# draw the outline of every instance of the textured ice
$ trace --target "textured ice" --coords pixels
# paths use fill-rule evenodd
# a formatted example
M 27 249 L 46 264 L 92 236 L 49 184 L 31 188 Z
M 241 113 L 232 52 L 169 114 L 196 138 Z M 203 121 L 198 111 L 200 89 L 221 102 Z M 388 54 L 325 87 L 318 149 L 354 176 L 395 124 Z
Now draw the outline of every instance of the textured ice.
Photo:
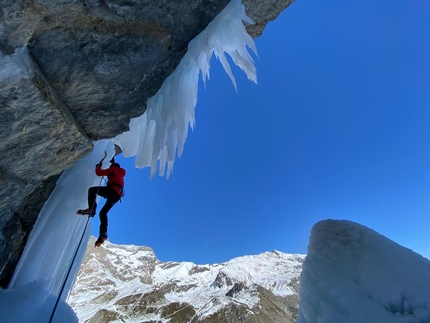
M 100 178 L 94 174 L 94 165 L 98 163 L 105 150 L 111 152 L 107 159 L 113 155 L 113 144 L 107 141 L 100 141 L 94 148 L 92 153 L 80 161 L 72 168 L 66 170 L 60 177 L 53 192 L 43 207 L 30 235 L 25 249 L 8 288 L 16 288 L 30 283 L 37 280 L 43 280 L 45 288 L 52 294 L 58 295 L 71 260 L 75 252 L 77 245 L 81 238 L 88 217 L 77 216 L 76 210 L 87 207 L 87 191 L 89 187 L 100 184 Z M 73 268 L 63 299 L 67 296 L 67 292 L 71 286 L 78 270 L 91 232 L 91 220 L 84 235 L 83 245 Z M 109 164 L 105 161 L 104 168 Z M 107 149 L 110 145 L 112 149 Z
M 356 223 L 345 221 L 326 220 L 316 224 L 312 230 L 307 256 L 304 262 L 301 277 L 299 316 L 297 323 L 356 323 L 360 322 L 395 323 L 430 323 L 430 261 L 409 249 L 403 247 L 372 230 Z
M 116 137 L 112 140 L 121 147 L 125 157 L 135 156 L 135 165 L 141 168 L 151 166 L 151 177 L 155 175 L 159 160 L 159 175 L 163 176 L 167 164 L 167 179 L 171 173 L 177 150 L 178 156 L 182 154 L 189 127 L 194 128 L 195 124 L 195 116 L 194 111 L 197 101 L 198 78 L 201 71 L 204 83 L 209 78 L 210 60 L 213 54 L 218 58 L 236 88 L 236 82 L 225 54 L 226 53 L 231 57 L 234 63 L 242 69 L 250 80 L 257 82 L 256 71 L 253 60 L 246 47 L 250 47 L 256 54 L 256 48 L 253 40 L 247 33 L 242 21 L 252 23 L 251 19 L 246 16 L 244 8 L 240 0 L 232 0 L 228 6 L 211 22 L 205 30 L 189 43 L 187 52 L 174 72 L 167 78 L 158 92 L 148 100 L 146 112 L 140 117 L 130 120 L 130 130 Z
M 26 285 L 13 289 L 1 290 L 0 295 L 0 317 L 2 323 L 45 323 L 49 321 L 56 299 L 44 286 L 43 282 L 39 281 L 35 281 Z M 53 320 L 54 323 L 64 322 L 69 323 L 78 323 L 78 319 L 75 313 L 65 301 L 59 301 L 56 314 Z
M 61 175 L 51 196 L 45 203 L 37 220 L 29 236 L 27 244 L 7 290 L 0 290 L 0 316 L 5 323 L 14 322 L 28 323 L 43 322 L 48 322 L 57 297 L 62 286 L 81 237 L 84 234 L 83 242 L 72 267 L 57 309 L 53 322 L 77 322 L 73 312 L 64 301 L 67 297 L 81 263 L 91 231 L 91 220 L 88 224 L 87 229 L 84 233 L 85 225 L 88 218 L 76 215 L 76 210 L 87 206 L 87 187 L 100 184 L 100 178 L 94 174 L 94 165 L 98 162 L 106 149 L 111 154 L 105 159 L 108 160 L 113 154 L 113 144 L 106 140 L 97 143 L 92 153 Z M 5 298 L 9 299 L 7 308 L 1 307 Z M 25 303 L 22 299 L 25 294 Z

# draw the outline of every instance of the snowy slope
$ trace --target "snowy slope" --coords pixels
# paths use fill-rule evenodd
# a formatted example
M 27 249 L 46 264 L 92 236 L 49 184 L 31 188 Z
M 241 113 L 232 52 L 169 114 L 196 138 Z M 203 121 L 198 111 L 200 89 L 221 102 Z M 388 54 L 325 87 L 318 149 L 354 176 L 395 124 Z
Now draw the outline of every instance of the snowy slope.
M 298 290 L 298 281 L 305 256 L 287 254 L 277 251 L 263 253 L 259 255 L 235 258 L 226 263 L 210 265 L 198 265 L 188 262 L 160 262 L 151 248 L 125 245 L 117 245 L 106 242 L 102 248 L 93 248 L 94 238 L 91 238 L 82 266 L 69 298 L 68 302 L 77 314 L 80 322 L 156 322 L 191 322 L 195 320 L 213 322 L 234 322 L 235 317 L 247 318 L 247 322 L 295 322 L 297 318 Z
M 430 264 L 429 260 L 370 229 L 357 223 L 344 220 L 325 220 L 314 225 L 311 234 L 307 257 L 303 265 L 303 271 L 301 277 L 299 318 L 297 323 L 356 323 L 360 322 L 373 323 L 430 323 Z

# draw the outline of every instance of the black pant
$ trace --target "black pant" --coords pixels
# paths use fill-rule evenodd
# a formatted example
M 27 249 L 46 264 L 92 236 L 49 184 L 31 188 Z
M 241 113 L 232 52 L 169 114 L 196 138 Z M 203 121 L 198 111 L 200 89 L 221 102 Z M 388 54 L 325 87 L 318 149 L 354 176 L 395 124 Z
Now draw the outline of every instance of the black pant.
M 121 197 L 119 195 L 113 188 L 106 186 L 98 186 L 89 188 L 88 193 L 88 202 L 89 208 L 92 208 L 94 204 L 94 212 L 97 207 L 96 199 L 96 195 L 106 198 L 106 202 L 102 209 L 101 209 L 99 213 L 100 221 L 100 236 L 107 236 L 107 232 L 108 220 L 107 214 L 112 207 L 119 201 Z

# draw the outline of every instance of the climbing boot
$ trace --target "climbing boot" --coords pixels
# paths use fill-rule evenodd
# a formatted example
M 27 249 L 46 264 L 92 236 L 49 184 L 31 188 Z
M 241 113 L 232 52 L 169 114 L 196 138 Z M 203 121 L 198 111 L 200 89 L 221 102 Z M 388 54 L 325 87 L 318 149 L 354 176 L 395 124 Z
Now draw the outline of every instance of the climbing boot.
M 107 236 L 105 235 L 100 235 L 98 239 L 97 239 L 95 243 L 95 247 L 97 247 L 101 246 L 104 242 L 106 239 L 107 241 Z
M 91 212 L 91 209 L 89 208 L 81 210 L 79 210 L 77 212 L 77 214 L 84 215 L 89 215 L 90 217 L 94 217 L 95 213 L 96 215 L 96 211 L 94 208 Z

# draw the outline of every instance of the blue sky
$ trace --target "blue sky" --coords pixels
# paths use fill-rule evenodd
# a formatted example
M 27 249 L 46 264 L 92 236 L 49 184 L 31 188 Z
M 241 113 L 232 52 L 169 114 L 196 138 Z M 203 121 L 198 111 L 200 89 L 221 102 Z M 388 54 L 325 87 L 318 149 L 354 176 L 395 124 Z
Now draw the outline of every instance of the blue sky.
M 264 30 L 263 36 L 255 40 L 259 56 L 255 57 L 258 77 L 258 85 L 249 81 L 239 69 L 233 68 L 238 85 L 238 94 L 216 59 L 212 60 L 211 77 L 206 89 L 200 86 L 196 112 L 196 128 L 188 137 L 182 157 L 176 160 L 172 176 L 168 179 L 156 176 L 149 182 L 149 169 L 134 169 L 132 159 L 117 159 L 126 169 L 126 197 L 109 212 L 109 240 L 114 243 L 151 246 L 161 261 L 189 261 L 201 264 L 224 262 L 234 257 L 270 251 L 274 249 L 289 253 L 305 253 L 311 228 L 318 221 L 330 218 L 351 220 L 370 227 L 396 242 L 430 258 L 430 171 L 429 123 L 430 83 L 430 2 L 426 0 L 402 1 L 336 1 L 297 0 Z M 98 235 L 98 218 L 93 220 L 93 234 Z

